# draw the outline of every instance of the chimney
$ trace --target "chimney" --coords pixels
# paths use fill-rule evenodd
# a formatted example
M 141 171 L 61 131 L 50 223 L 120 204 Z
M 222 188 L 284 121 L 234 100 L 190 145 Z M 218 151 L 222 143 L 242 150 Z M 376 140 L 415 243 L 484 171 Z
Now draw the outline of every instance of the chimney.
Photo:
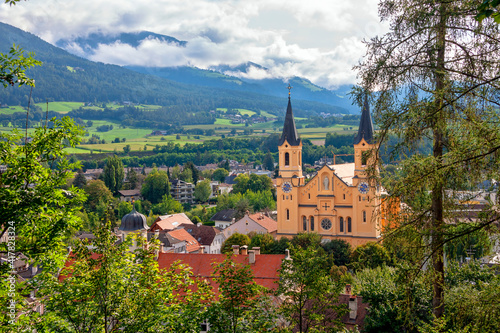
M 255 252 L 255 255 L 260 255 L 260 247 L 254 247 L 252 248 Z
M 350 284 L 346 284 L 345 289 L 345 294 L 350 295 L 351 295 L 351 286 Z
M 233 254 L 238 255 L 239 253 L 239 245 L 232 245 L 233 253 Z
M 256 255 L 255 250 L 250 250 L 248 251 L 249 255 L 249 264 L 255 264 L 256 259 Z
M 290 253 L 289 249 L 285 249 L 285 260 L 289 260 L 291 259 L 290 254 Z
M 199 253 L 204 254 L 204 246 L 200 246 L 200 248 Z
M 197 225 L 197 227 L 201 227 L 202 223 L 200 222 L 198 222 Z
M 241 254 L 243 255 L 247 255 L 248 253 L 248 247 L 247 245 L 243 245 L 241 248 Z
M 157 229 L 154 231 L 156 239 L 159 239 L 159 229 Z
M 358 302 L 357 297 L 354 295 L 349 298 L 349 308 L 350 312 L 349 315 L 349 319 L 355 320 L 357 316 Z

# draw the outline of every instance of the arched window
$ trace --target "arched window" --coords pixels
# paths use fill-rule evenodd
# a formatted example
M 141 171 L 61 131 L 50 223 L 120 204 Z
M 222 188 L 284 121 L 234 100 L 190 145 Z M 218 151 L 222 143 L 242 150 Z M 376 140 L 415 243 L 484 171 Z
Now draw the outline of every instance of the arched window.
M 351 217 L 348 217 L 347 220 L 347 232 L 350 233 L 352 232 L 352 228 Z
M 286 212 L 287 220 L 289 220 L 290 214 L 289 213 L 289 209 L 286 209 Z
M 314 217 L 312 216 L 310 216 L 310 230 L 313 231 L 314 231 Z
M 363 211 L 362 213 L 363 223 L 366 223 L 366 211 Z
M 290 157 L 288 152 L 286 152 L 285 155 L 285 166 L 289 166 L 290 164 Z
M 304 216 L 302 217 L 303 221 L 303 230 L 306 231 L 307 231 L 307 218 Z
M 311 196 L 309 192 L 308 197 L 310 200 L 311 198 Z
M 343 196 L 344 201 L 346 197 L 344 193 Z
M 339 230 L 342 234 L 344 231 L 344 221 L 343 217 L 340 217 L 339 220 Z
M 358 196 L 358 200 L 361 201 L 361 196 Z

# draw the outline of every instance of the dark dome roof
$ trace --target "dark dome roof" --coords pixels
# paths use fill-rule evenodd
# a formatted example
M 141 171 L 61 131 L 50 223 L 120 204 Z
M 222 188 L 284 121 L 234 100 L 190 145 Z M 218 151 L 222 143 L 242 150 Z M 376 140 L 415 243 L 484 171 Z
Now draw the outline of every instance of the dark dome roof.
M 148 225 L 147 227 L 146 217 L 142 214 L 133 209 L 129 214 L 127 214 L 122 218 L 121 223 L 119 230 L 124 231 L 133 231 L 149 229 Z

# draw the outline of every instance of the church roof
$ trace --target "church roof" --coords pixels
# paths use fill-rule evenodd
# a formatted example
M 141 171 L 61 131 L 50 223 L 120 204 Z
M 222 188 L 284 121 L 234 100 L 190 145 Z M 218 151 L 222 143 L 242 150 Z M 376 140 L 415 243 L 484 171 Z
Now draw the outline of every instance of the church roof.
M 367 98 L 365 96 L 365 99 L 361 117 L 360 122 L 358 133 L 354 140 L 354 144 L 358 144 L 363 139 L 370 144 L 374 142 L 373 135 L 373 126 L 371 117 Z
M 296 146 L 300 145 L 301 140 L 300 140 L 295 124 L 291 104 L 290 95 L 288 99 L 288 103 L 282 135 L 279 142 L 279 147 L 286 141 L 292 146 Z
M 149 228 L 146 222 L 146 217 L 142 214 L 138 212 L 134 208 L 131 212 L 127 214 L 122 218 L 119 230 L 124 231 L 129 231 L 146 230 Z

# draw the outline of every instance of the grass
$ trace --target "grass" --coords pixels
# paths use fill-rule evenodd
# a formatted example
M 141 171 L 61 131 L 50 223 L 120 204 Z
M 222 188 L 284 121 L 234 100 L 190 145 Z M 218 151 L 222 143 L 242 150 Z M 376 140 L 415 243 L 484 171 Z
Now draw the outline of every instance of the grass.
M 73 110 L 74 109 L 78 109 L 79 107 L 83 107 L 84 104 L 81 102 L 50 102 L 49 101 L 48 106 L 49 111 L 52 111 L 60 113 L 67 113 Z M 36 106 L 40 107 L 43 111 L 47 111 L 47 103 L 35 103 Z
M 21 112 L 25 113 L 26 111 L 23 107 L 19 106 L 11 106 L 4 108 L 0 108 L 0 114 L 12 114 L 16 112 Z

